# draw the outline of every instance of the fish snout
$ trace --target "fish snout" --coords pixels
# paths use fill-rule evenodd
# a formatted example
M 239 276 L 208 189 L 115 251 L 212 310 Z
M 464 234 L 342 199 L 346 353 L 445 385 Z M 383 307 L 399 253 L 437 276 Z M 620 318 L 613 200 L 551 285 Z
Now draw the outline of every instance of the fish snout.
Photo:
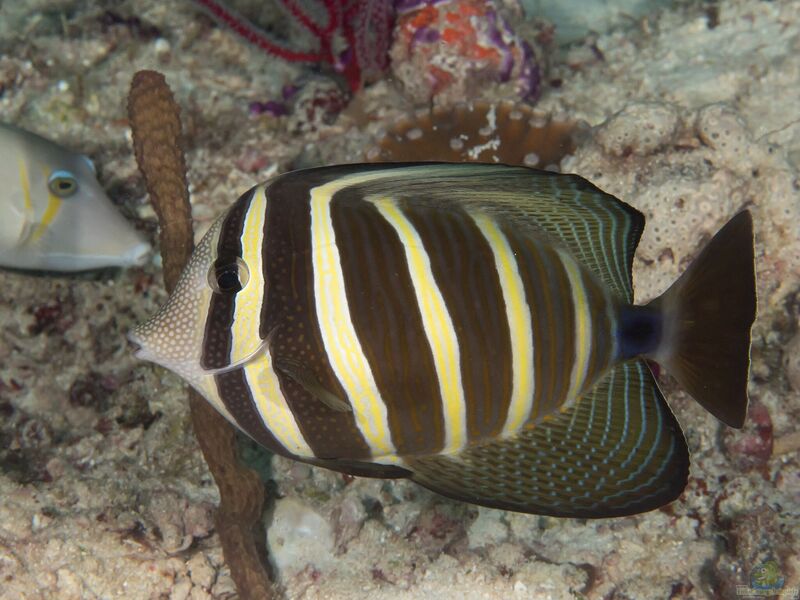
M 146 358 L 143 356 L 144 352 L 143 343 L 134 330 L 128 332 L 126 336 L 130 347 L 132 348 L 134 356 L 137 358 L 145 360 Z
M 124 260 L 129 264 L 133 266 L 142 266 L 146 264 L 151 254 L 152 247 L 147 241 L 143 241 L 133 246 L 124 256 Z

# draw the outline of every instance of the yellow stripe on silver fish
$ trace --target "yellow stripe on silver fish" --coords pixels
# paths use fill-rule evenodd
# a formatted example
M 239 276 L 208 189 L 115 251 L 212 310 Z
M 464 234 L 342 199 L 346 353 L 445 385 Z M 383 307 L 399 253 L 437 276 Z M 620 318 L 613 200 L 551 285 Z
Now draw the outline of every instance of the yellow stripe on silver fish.
M 523 282 L 519 272 L 519 266 L 506 238 L 500 230 L 495 221 L 483 214 L 477 214 L 472 217 L 487 240 L 494 256 L 495 265 L 499 278 L 510 332 L 513 360 L 512 364 L 513 386 L 505 424 L 502 431 L 503 435 L 519 430 L 531 415 L 535 391 L 534 372 L 534 346 L 530 308 L 527 301 Z
M 352 182 L 347 180 L 359 178 L 345 178 L 310 189 L 311 244 L 316 311 L 325 350 L 332 368 L 352 405 L 357 427 L 364 437 L 373 457 L 382 457 L 392 454 L 395 450 L 391 437 L 387 411 L 353 325 L 347 298 L 339 253 L 336 243 L 331 216 L 331 202 L 334 194 Z
M 43 214 L 40 222 L 31 235 L 31 241 L 36 241 L 45 233 L 54 220 L 61 206 L 62 202 L 61 198 L 48 191 L 48 203 Z M 46 180 L 49 176 L 48 170 L 43 170 L 43 176 Z
M 421 312 L 428 341 L 432 350 L 444 405 L 445 431 L 445 444 L 442 452 L 446 454 L 461 451 L 466 441 L 466 408 L 461 373 L 459 346 L 454 326 L 442 294 L 437 285 L 431 269 L 431 264 L 417 231 L 391 198 L 372 200 L 381 214 L 395 229 L 404 247 L 418 305 Z

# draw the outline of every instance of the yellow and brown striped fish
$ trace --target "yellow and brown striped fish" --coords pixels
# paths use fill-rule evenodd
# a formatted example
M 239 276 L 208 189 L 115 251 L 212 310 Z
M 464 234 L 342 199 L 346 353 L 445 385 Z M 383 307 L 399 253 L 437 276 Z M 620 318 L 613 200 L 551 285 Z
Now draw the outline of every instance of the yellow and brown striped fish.
M 430 163 L 327 166 L 284 174 L 248 191 L 216 222 L 198 246 L 173 295 L 157 315 L 130 334 L 140 357 L 167 367 L 186 379 L 222 414 L 260 444 L 282 455 L 355 475 L 410 478 L 439 493 L 469 502 L 516 511 L 571 517 L 610 517 L 646 511 L 676 499 L 685 487 L 690 460 L 682 433 L 644 359 L 659 360 L 706 409 L 730 426 L 741 427 L 746 413 L 750 331 L 756 309 L 751 216 L 740 212 L 717 234 L 683 276 L 661 297 L 647 306 L 634 306 L 630 266 L 645 220 L 639 212 L 579 177 L 503 165 Z

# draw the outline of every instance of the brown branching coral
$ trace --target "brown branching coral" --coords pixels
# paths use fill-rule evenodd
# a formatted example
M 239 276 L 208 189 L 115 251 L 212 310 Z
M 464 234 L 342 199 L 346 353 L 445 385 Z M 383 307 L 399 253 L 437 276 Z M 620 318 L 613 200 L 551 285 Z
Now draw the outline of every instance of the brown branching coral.
M 159 220 L 165 285 L 170 294 L 193 250 L 193 234 L 185 162 L 181 145 L 181 128 L 178 107 L 163 76 L 155 71 L 139 71 L 134 77 L 129 94 L 128 109 L 137 161 Z M 192 389 L 189 394 L 193 426 L 206 461 L 220 491 L 220 504 L 216 517 L 216 526 L 223 548 L 224 556 L 242 598 L 269 599 L 276 593 L 267 573 L 265 535 L 260 521 L 265 497 L 264 486 L 255 472 L 240 465 L 237 459 L 235 430 Z

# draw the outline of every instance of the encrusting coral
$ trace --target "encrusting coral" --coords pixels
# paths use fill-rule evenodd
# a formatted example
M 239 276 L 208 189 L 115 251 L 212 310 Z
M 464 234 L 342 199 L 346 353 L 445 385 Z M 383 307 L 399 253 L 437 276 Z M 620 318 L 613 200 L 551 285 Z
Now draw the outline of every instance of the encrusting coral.
M 406 95 L 418 103 L 433 102 L 438 105 L 452 104 L 458 99 L 479 97 L 485 87 L 507 84 L 509 96 L 531 102 L 536 100 L 541 93 L 543 72 L 539 57 L 531 44 L 514 31 L 501 3 L 489 0 L 401 0 L 397 2 L 397 23 L 394 42 L 390 51 L 393 75 L 403 87 Z
M 364 154 L 367 160 L 375 162 L 428 160 L 433 161 L 502 163 L 557 170 L 561 160 L 574 152 L 576 144 L 589 128 L 585 123 L 546 116 L 526 104 L 507 101 L 496 103 L 477 101 L 448 107 L 438 107 L 428 110 L 421 110 L 398 121 Z

